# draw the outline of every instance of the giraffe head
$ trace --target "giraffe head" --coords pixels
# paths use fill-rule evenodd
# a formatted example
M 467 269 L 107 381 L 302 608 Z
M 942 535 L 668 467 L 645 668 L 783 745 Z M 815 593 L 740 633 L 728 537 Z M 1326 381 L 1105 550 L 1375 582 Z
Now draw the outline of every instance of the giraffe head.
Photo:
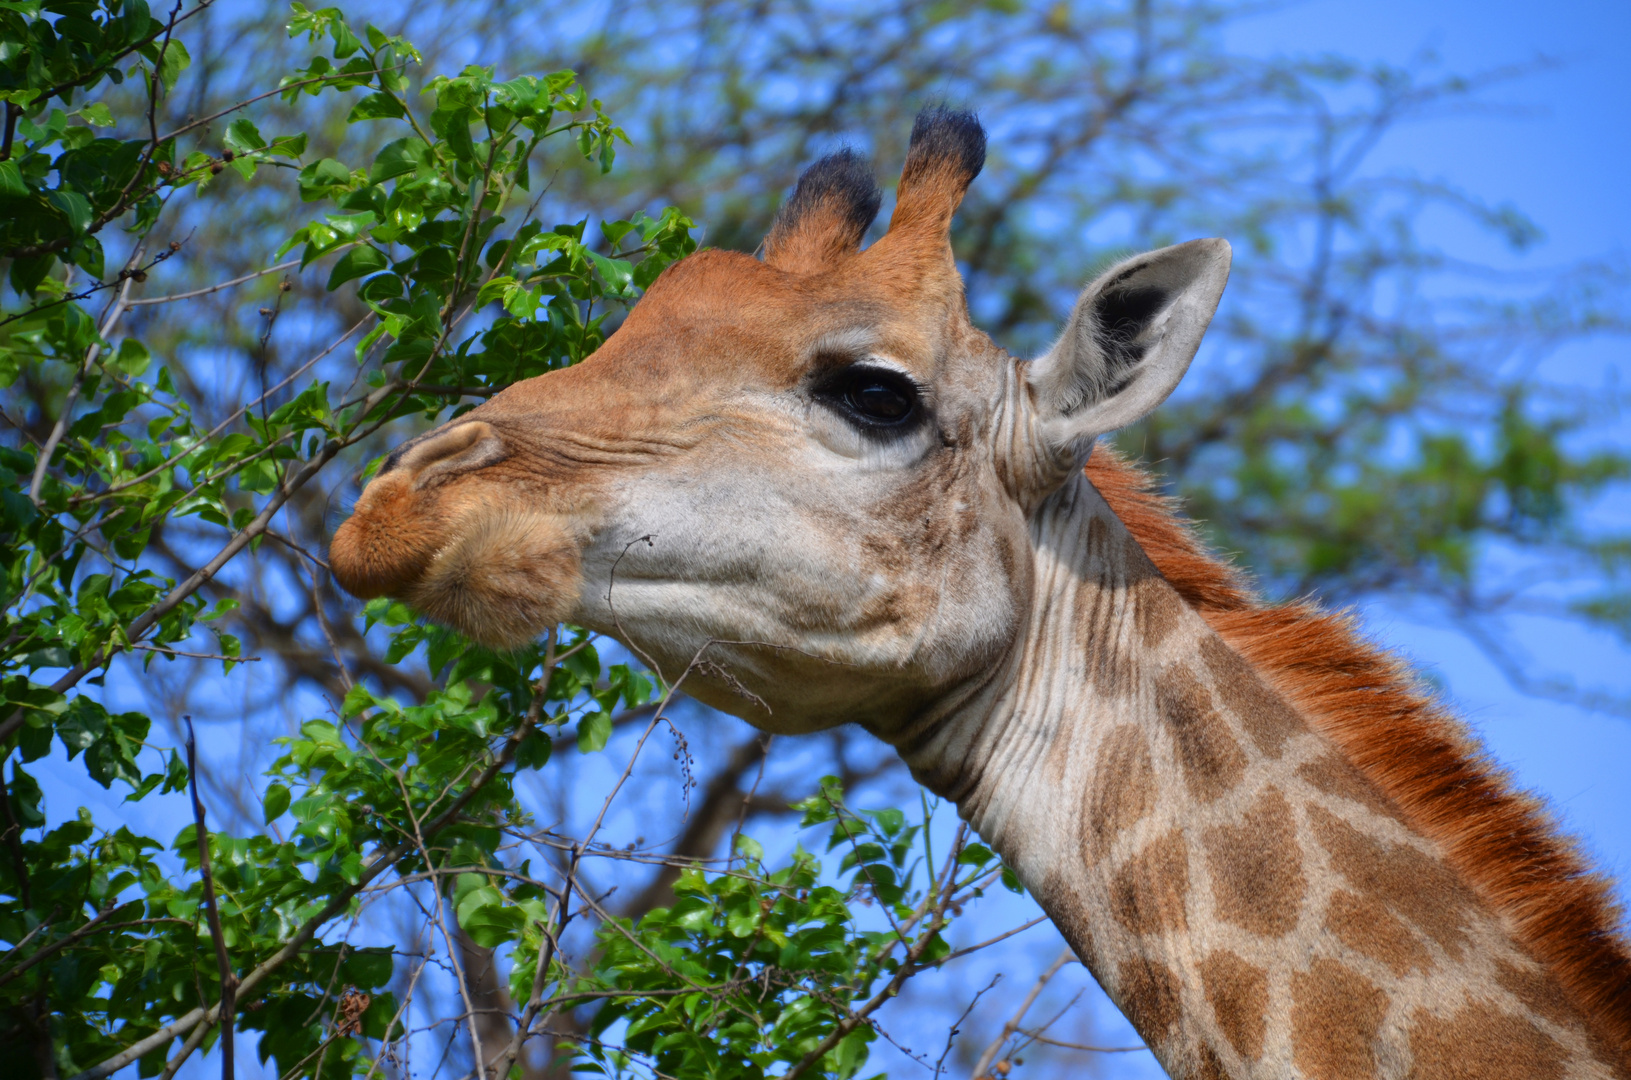
M 1030 515 L 1083 461 L 1095 437 L 1141 418 L 1165 399 L 1186 370 L 1225 286 L 1231 251 L 1223 240 L 1199 240 L 1122 261 L 1086 288 L 1055 347 L 1028 363 L 1007 354 L 971 324 L 949 239 L 952 216 L 984 159 L 986 137 L 972 115 L 935 109 L 917 118 L 887 235 L 863 250 L 860 243 L 881 202 L 865 160 L 845 150 L 806 170 L 763 244 L 764 256 L 703 250 L 667 268 L 607 343 L 582 364 L 515 384 L 476 409 L 395 449 L 332 540 L 331 562 L 339 582 L 359 597 L 391 595 L 485 643 L 514 645 L 565 619 L 620 638 L 674 679 L 702 652 L 708 663 L 687 677 L 688 692 L 773 731 L 806 731 L 854 720 L 882 728 L 989 670 L 1011 646 L 1030 600 Z

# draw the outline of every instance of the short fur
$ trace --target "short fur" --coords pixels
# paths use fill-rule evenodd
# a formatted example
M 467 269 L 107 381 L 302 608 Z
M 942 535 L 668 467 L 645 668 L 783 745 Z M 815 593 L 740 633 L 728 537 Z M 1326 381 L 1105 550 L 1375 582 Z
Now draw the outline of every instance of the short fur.
M 830 268 L 844 256 L 858 250 L 862 238 L 879 212 L 882 194 L 866 157 L 847 147 L 812 164 L 801 174 L 793 193 L 779 211 L 764 244 L 765 262 L 793 273 L 811 273 Z
M 943 239 L 970 183 L 984 166 L 987 136 L 973 112 L 936 107 L 921 111 L 914 123 L 907 155 L 897 191 L 897 205 L 890 224 L 890 232 L 922 230 L 926 236 Z
M 1254 594 L 1243 575 L 1214 556 L 1145 472 L 1101 446 L 1090 456 L 1086 475 L 1158 569 L 1199 615 L 1345 752 L 1346 756 L 1403 810 L 1418 831 L 1442 845 L 1449 863 L 1512 925 L 1519 940 L 1554 972 L 1561 987 L 1604 1042 L 1631 1068 L 1631 948 L 1622 934 L 1622 915 L 1604 878 L 1592 870 L 1575 840 L 1560 833 L 1540 799 L 1513 789 L 1509 776 L 1492 762 L 1461 725 L 1427 694 L 1400 661 L 1362 639 L 1351 616 L 1303 602 L 1269 606 Z

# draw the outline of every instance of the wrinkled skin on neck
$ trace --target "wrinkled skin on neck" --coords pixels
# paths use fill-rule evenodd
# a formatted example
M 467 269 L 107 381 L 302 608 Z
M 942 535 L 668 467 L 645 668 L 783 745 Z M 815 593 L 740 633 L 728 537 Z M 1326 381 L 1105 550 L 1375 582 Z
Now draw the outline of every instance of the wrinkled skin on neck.
M 702 252 L 669 269 L 599 353 L 578 366 L 516 384 L 468 414 L 396 451 L 334 539 L 335 571 L 353 592 L 397 594 L 477 639 L 506 645 L 564 619 L 613 636 L 642 653 L 696 697 L 774 732 L 804 732 L 857 721 L 883 734 L 989 675 L 1013 644 L 1031 584 L 1027 512 L 1075 463 L 1042 443 L 1021 366 L 965 320 L 960 284 L 905 306 L 859 269 L 798 277 L 736 253 Z M 870 426 L 845 403 L 843 377 L 858 364 L 911 385 L 916 400 L 905 422 Z

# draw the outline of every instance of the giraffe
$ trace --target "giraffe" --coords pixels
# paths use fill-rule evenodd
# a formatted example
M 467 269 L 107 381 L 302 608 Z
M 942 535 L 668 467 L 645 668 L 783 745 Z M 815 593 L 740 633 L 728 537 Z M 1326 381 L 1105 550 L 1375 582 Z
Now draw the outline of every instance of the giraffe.
M 1608 888 L 1534 798 L 1515 791 L 1467 732 L 1346 619 L 1308 604 L 1268 605 L 1209 551 L 1142 473 L 1094 440 L 1156 409 L 1183 376 L 1220 299 L 1231 263 L 1226 241 L 1195 240 L 1121 261 L 1085 288 L 1053 349 L 1029 362 L 1005 353 L 971 323 L 949 239 L 952 216 L 985 159 L 985 134 L 972 114 L 936 108 L 916 120 L 887 233 L 861 247 L 881 200 L 867 161 L 850 150 L 819 160 L 802 175 L 756 256 L 705 249 L 669 267 L 595 356 L 576 366 L 524 381 L 390 453 L 331 542 L 335 576 L 358 597 L 389 595 L 496 647 L 528 640 L 562 619 L 614 636 L 673 673 L 704 648 L 715 665 L 686 681 L 694 696 L 774 733 L 810 732 L 853 721 L 886 741 L 1002 855 L 1174 1078 L 1631 1078 L 1631 956 Z

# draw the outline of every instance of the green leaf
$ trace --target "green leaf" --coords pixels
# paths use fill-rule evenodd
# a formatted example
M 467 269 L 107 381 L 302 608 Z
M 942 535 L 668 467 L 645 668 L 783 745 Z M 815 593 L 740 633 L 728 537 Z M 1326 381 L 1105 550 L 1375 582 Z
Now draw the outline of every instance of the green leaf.
M 125 374 L 134 378 L 144 373 L 151 364 L 152 357 L 147 348 L 140 342 L 132 338 L 127 338 L 122 341 L 112 361 L 112 365 Z
M 369 171 L 369 180 L 374 183 L 380 183 L 398 176 L 414 172 L 419 168 L 428 150 L 427 144 L 419 138 L 410 136 L 393 141 L 380 150 Z
M 79 111 L 79 115 L 89 124 L 99 127 L 114 127 L 115 121 L 111 111 L 106 104 L 98 102 L 83 106 Z
M 459 109 L 448 121 L 446 129 L 446 138 L 448 146 L 458 160 L 470 163 L 475 161 L 475 151 L 469 127 L 474 120 L 474 115 L 470 109 Z
M 553 740 L 543 733 L 535 730 L 528 733 L 517 750 L 515 757 L 517 767 L 523 769 L 539 769 L 545 766 L 550 759 L 553 747 Z
M 587 715 L 579 721 L 577 735 L 577 745 L 580 752 L 588 753 L 597 752 L 605 748 L 612 731 L 611 714 L 602 710 Z
M 376 222 L 376 216 L 373 211 L 364 211 L 356 213 L 339 215 L 330 215 L 326 220 L 326 224 L 333 229 L 337 237 L 347 240 L 356 240 L 364 237 L 366 233 Z
M 341 711 L 341 716 L 348 719 L 357 715 L 374 704 L 373 694 L 362 684 L 358 683 L 349 690 L 342 702 Z
M 402 118 L 406 113 L 401 103 L 394 95 L 383 92 L 376 92 L 361 99 L 353 107 L 347 117 L 347 123 L 355 123 L 369 120 Z
M 91 206 L 84 196 L 72 191 L 59 189 L 47 193 L 47 201 L 65 216 L 72 231 L 76 233 L 83 233 L 89 226 L 93 218 Z
M 0 196 L 23 197 L 29 195 L 29 190 L 23 180 L 20 169 L 16 161 L 12 160 L 0 162 Z
M 225 146 L 236 153 L 244 153 L 266 147 L 266 142 L 256 127 L 248 118 L 241 118 L 232 122 L 227 128 L 224 139 Z
M 20 257 L 13 260 L 9 275 L 10 284 L 19 294 L 33 294 L 45 279 L 56 262 L 56 256 L 49 254 L 31 257 Z
M 288 810 L 291 800 L 291 793 L 289 788 L 283 784 L 275 782 L 269 785 L 263 797 L 263 819 L 268 825 Z
M 331 272 L 326 288 L 331 291 L 348 281 L 387 269 L 390 265 L 389 260 L 383 253 L 372 247 L 364 245 L 351 249 L 338 261 Z
M 71 760 L 81 752 L 89 748 L 106 735 L 108 728 L 107 714 L 100 705 L 81 697 L 75 699 L 56 723 L 57 733 Z
M 326 197 L 337 187 L 350 185 L 351 174 L 344 164 L 333 158 L 324 158 L 303 168 L 299 174 L 298 180 L 302 201 L 313 201 Z
M 184 44 L 178 38 L 172 37 L 163 46 L 164 50 L 158 62 L 158 76 L 167 93 L 173 89 L 181 74 L 190 66 L 191 58 Z
M 340 18 L 336 18 L 328 25 L 329 32 L 335 43 L 333 54 L 336 59 L 343 59 L 349 57 L 361 48 L 361 42 L 347 24 Z
M 959 853 L 957 862 L 962 865 L 969 865 L 977 868 L 985 865 L 994 858 L 993 852 L 983 844 L 973 843 L 968 845 Z
M 302 132 L 291 136 L 279 136 L 273 139 L 271 143 L 267 148 L 269 153 L 281 156 L 297 159 L 304 155 L 308 139 L 307 133 Z
M 620 259 L 610 259 L 593 252 L 589 252 L 589 257 L 612 294 L 619 296 L 632 293 L 633 266 L 629 261 Z

